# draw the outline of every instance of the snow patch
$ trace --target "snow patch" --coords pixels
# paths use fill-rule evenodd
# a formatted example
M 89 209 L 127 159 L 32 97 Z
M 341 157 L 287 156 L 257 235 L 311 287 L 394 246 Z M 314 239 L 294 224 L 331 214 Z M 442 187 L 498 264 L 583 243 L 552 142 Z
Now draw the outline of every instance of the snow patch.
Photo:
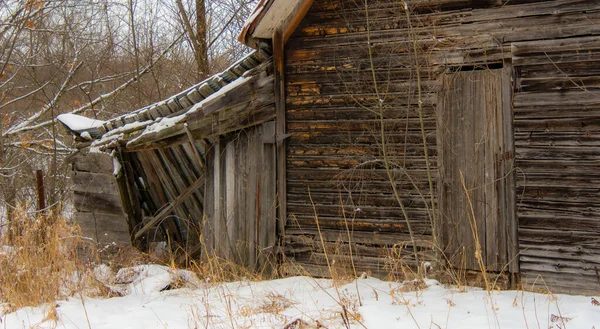
M 113 174 L 115 177 L 119 176 L 119 174 L 122 168 L 122 166 L 120 162 L 117 158 L 115 153 L 111 154 L 113 162 Z
M 86 130 L 99 127 L 105 122 L 103 121 L 89 118 L 79 115 L 69 113 L 65 114 L 57 115 L 57 119 L 65 125 L 72 131 L 80 132 Z
M 314 328 L 460 328 L 464 329 L 497 328 L 600 328 L 600 297 L 591 297 L 554 294 L 541 294 L 523 291 L 487 291 L 477 288 L 445 286 L 434 280 L 426 280 L 417 284 L 413 280 L 403 283 L 384 281 L 370 277 L 360 279 L 341 285 L 330 280 L 305 277 L 292 277 L 278 280 L 254 282 L 242 281 L 223 283 L 208 283 L 200 281 L 194 273 L 156 265 L 143 265 L 119 270 L 112 282 L 127 288 L 125 295 L 108 299 L 76 298 L 34 308 L 23 308 L 0 318 L 5 328 L 131 328 L 297 328 L 301 327 Z M 54 307 L 58 315 L 57 323 L 45 319 L 49 307 Z M 97 268 L 97 277 L 109 276 L 107 267 Z M 177 281 L 187 283 L 180 290 Z
M 92 140 L 93 139 L 89 132 L 88 131 L 84 131 L 80 136 L 85 139 L 90 140 Z

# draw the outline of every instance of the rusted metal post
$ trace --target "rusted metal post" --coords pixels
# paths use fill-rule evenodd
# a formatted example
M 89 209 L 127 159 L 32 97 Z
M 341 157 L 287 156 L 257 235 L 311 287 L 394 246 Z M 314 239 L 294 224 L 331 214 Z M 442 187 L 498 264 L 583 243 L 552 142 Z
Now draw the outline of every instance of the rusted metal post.
M 39 170 L 36 170 L 36 186 L 38 197 L 38 201 L 37 208 L 38 212 L 42 212 L 44 211 L 46 207 L 45 200 L 45 194 L 44 187 L 43 174 L 42 170 L 37 169 Z

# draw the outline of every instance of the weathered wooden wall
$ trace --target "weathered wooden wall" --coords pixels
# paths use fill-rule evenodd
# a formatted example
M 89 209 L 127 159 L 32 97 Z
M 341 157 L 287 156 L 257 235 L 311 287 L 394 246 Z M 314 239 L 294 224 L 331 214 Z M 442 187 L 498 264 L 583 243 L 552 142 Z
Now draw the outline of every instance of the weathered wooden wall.
M 206 214 L 209 221 L 214 219 L 204 209 L 205 196 L 203 190 L 213 182 L 206 179 L 207 169 L 213 165 L 212 160 L 207 162 L 207 152 L 219 146 L 223 135 L 242 135 L 245 128 L 251 129 L 275 118 L 272 65 L 269 60 L 249 70 L 246 74 L 195 105 L 188 111 L 167 119 L 157 119 L 152 128 L 144 133 L 134 125 L 130 130 L 110 132 L 95 144 L 99 147 L 112 148 L 118 145 L 118 157 L 124 168 L 118 184 L 124 195 L 124 208 L 131 219 L 134 242 L 142 248 L 148 248 L 151 241 L 168 241 L 185 249 L 187 256 L 196 257 L 202 252 L 200 237 Z M 254 146 L 247 145 L 242 147 L 239 141 L 236 152 L 250 152 Z M 164 125 L 162 120 L 169 121 Z
M 205 203 L 206 216 L 203 228 L 205 255 L 209 256 L 216 255 L 252 269 L 261 270 L 275 263 L 274 253 L 276 249 L 277 239 L 276 209 L 275 132 L 275 122 L 271 121 L 248 129 L 222 136 L 213 144 L 208 153 L 208 158 Z
M 380 11 L 396 7 L 398 16 L 391 20 L 402 22 L 404 16 L 397 4 L 377 2 L 378 9 L 373 8 L 373 39 L 366 32 L 365 10 L 358 2 L 317 1 L 286 46 L 287 112 L 287 130 L 290 135 L 287 152 L 287 203 L 286 252 L 313 274 L 327 274 L 325 253 L 336 259 L 337 266 L 352 265 L 346 256 L 352 251 L 353 262 L 358 271 L 366 271 L 385 276 L 399 261 L 415 264 L 407 226 L 399 201 L 404 206 L 424 260 L 431 260 L 432 256 L 430 189 L 425 162 L 425 155 L 418 110 L 419 99 L 411 68 L 415 64 L 398 30 L 389 30 L 387 39 L 382 38 L 382 30 L 393 29 L 392 23 L 382 23 L 394 12 Z M 422 109 L 424 116 L 424 130 L 433 181 L 437 178 L 436 161 L 435 103 L 428 79 L 427 67 L 423 67 Z M 397 188 L 399 198 L 394 194 L 386 168 L 386 160 L 390 168 L 392 179 Z
M 287 131 L 292 134 L 288 142 L 287 162 L 288 214 L 286 240 L 288 253 L 310 269 L 323 270 L 323 252 L 317 232 L 315 209 L 327 245 L 338 246 L 347 243 L 344 216 L 352 226 L 357 265 L 381 273 L 391 246 L 407 240 L 407 229 L 382 165 L 381 117 L 389 157 L 396 166 L 404 168 L 394 177 L 419 240 L 431 241 L 430 214 L 420 193 L 429 194 L 418 113 L 418 77 L 420 81 L 425 132 L 433 179 L 438 180 L 435 110 L 440 74 L 446 72 L 514 67 L 514 151 L 509 149 L 502 155 L 518 177 L 516 190 L 520 253 L 509 261 L 519 260 L 524 281 L 530 283 L 540 274 L 552 288 L 585 291 L 599 286 L 600 249 L 595 248 L 600 235 L 599 201 L 597 165 L 600 107 L 600 92 L 597 88 L 600 26 L 600 2 L 575 0 L 535 1 L 408 1 L 410 12 L 406 12 L 402 1 L 383 0 L 363 1 L 317 0 L 286 46 Z M 575 284 L 570 277 L 575 274 L 583 280 Z
M 120 155 L 124 169 L 122 190 L 126 191 L 128 201 L 125 208 L 136 220 L 133 229 L 134 237 L 138 243 L 146 243 L 154 241 L 170 241 L 174 247 L 177 244 L 191 252 L 199 243 L 198 233 L 201 226 L 203 215 L 205 164 L 204 154 L 207 147 L 205 142 L 199 141 L 194 141 L 167 148 L 146 150 L 135 152 L 125 152 Z
M 122 212 L 121 200 L 116 179 L 113 174 L 114 168 L 113 159 L 106 153 L 91 153 L 87 150 L 82 150 L 71 159 L 73 164 L 71 175 L 73 186 L 74 206 L 76 210 L 74 220 L 80 226 L 83 236 L 91 239 L 102 248 L 114 243 L 118 246 L 124 246 L 131 245 L 127 216 Z
M 543 288 L 545 284 L 567 291 L 580 292 L 600 292 L 600 170 L 600 84 L 600 36 L 586 36 L 566 39 L 522 42 L 512 44 L 512 56 L 518 75 L 514 106 L 515 122 L 516 164 L 519 170 L 517 184 L 520 247 L 521 251 L 520 263 L 523 280 L 531 284 L 537 280 L 537 286 Z

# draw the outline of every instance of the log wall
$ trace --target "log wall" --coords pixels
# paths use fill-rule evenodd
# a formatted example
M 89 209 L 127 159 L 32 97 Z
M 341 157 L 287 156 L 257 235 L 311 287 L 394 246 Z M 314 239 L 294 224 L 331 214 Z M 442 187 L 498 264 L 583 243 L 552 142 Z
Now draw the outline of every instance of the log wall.
M 585 36 L 575 38 L 521 42 L 512 44 L 513 61 L 518 75 L 514 104 L 515 124 L 516 165 L 519 170 L 517 183 L 520 255 L 522 276 L 524 281 L 542 288 L 546 285 L 566 291 L 577 292 L 600 292 L 600 175 L 598 168 L 600 161 L 600 77 L 597 70 L 600 47 L 600 36 Z
M 435 100 L 427 66 L 419 59 L 411 57 L 407 43 L 402 40 L 404 30 L 396 29 L 404 16 L 398 4 L 378 1 L 373 3 L 371 35 L 367 34 L 365 10 L 358 2 L 316 1 L 310 11 L 286 45 L 286 105 L 288 141 L 287 156 L 287 201 L 286 252 L 313 275 L 327 275 L 326 253 L 335 260 L 338 268 L 346 265 L 349 270 L 366 271 L 383 276 L 397 269 L 399 263 L 415 265 L 413 250 L 415 244 L 421 254 L 421 260 L 433 260 L 430 191 L 436 189 L 437 166 Z M 422 65 L 423 88 L 422 92 L 423 134 L 419 114 L 419 97 L 411 66 L 417 63 Z M 428 152 L 432 183 L 430 187 L 424 151 Z M 414 232 L 415 241 L 411 244 L 409 230 Z M 410 223 L 404 219 L 403 206 Z M 395 184 L 397 194 L 393 189 L 390 180 Z M 395 10 L 399 16 L 392 17 Z
M 531 284 L 540 274 L 552 289 L 584 292 L 600 288 L 600 251 L 596 246 L 600 238 L 600 225 L 597 160 L 600 131 L 600 92 L 597 87 L 600 26 L 600 3 L 595 1 L 568 0 L 538 1 L 408 1 L 410 12 L 406 11 L 402 1 L 383 0 L 363 1 L 317 0 L 287 44 L 285 53 L 287 130 L 291 135 L 288 141 L 287 164 L 288 216 L 286 230 L 286 252 L 315 273 L 324 270 L 324 253 L 318 232 L 320 228 L 327 249 L 348 254 L 348 239 L 353 241 L 356 263 L 360 268 L 383 273 L 397 246 L 407 242 L 407 227 L 383 164 L 385 157 L 396 165 L 393 178 L 420 244 L 429 245 L 432 239 L 427 197 L 429 188 L 418 109 L 421 103 L 425 141 L 434 182 L 438 184 L 436 101 L 441 73 L 513 67 L 513 126 L 504 126 L 507 132 L 514 130 L 514 150 L 509 149 L 501 156 L 517 175 L 515 191 L 519 249 L 509 260 L 518 261 L 523 282 Z M 410 246 L 401 252 L 410 259 Z M 573 283 L 574 273 L 583 279 Z M 440 197 L 436 191 L 433 203 Z M 352 234 L 347 234 L 347 223 Z

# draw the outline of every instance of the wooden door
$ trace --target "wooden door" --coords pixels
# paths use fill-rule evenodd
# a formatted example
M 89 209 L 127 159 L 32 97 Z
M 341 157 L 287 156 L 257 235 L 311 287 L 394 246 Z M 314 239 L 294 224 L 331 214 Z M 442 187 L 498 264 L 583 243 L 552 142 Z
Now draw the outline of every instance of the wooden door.
M 508 270 L 507 264 L 515 257 L 515 206 L 513 165 L 512 100 L 511 74 L 508 68 L 457 72 L 444 75 L 438 104 L 439 154 L 441 183 L 440 190 L 441 239 L 448 262 L 456 268 L 478 270 L 484 265 L 487 270 L 499 272 Z M 511 272 L 516 271 L 517 266 L 511 265 Z

